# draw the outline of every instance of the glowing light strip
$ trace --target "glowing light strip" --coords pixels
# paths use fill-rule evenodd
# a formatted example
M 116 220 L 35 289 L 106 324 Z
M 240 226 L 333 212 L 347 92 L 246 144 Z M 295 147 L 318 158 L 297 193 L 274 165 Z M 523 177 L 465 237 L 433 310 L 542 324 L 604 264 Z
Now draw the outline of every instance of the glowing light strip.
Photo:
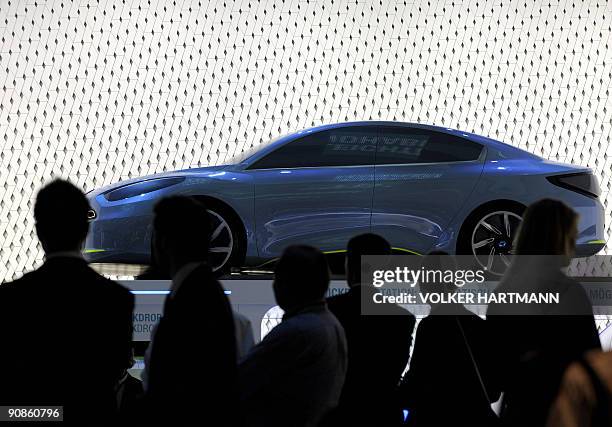
M 131 290 L 130 292 L 135 295 L 166 295 L 170 294 L 170 291 L 166 290 Z M 227 295 L 231 295 L 233 291 L 226 290 L 223 292 Z
M 421 256 L 422 254 L 415 251 L 410 250 L 408 249 L 397 247 L 392 247 L 392 251 L 393 250 L 410 253 L 416 255 Z
M 415 251 L 399 247 L 392 247 L 391 249 L 396 251 L 410 253 L 410 254 L 419 255 L 419 256 L 423 254 L 421 254 Z M 344 249 L 339 249 L 341 250 L 324 251 L 323 254 L 329 254 L 344 253 L 348 250 Z

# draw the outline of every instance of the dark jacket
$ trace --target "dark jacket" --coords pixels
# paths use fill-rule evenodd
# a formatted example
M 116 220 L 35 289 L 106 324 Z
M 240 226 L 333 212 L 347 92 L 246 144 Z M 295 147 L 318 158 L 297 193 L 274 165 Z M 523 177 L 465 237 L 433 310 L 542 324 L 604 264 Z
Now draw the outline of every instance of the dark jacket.
M 115 387 L 131 361 L 132 314 L 134 303 L 133 295 L 122 286 L 97 274 L 79 257 L 57 257 L 49 259 L 38 269 L 13 282 L 0 286 L 0 339 L 2 343 L 0 358 L 0 405 L 64 405 L 64 421 L 76 425 L 88 425 L 97 422 L 104 424 L 114 417 L 117 405 Z
M 490 402 L 498 400 L 500 393 L 494 382 L 492 353 L 486 328 L 486 322 L 460 305 L 453 305 L 433 309 L 430 315 L 419 323 L 415 339 L 415 343 L 409 370 L 402 384 L 402 395 L 405 406 L 410 412 L 409 417 L 410 425 L 423 426 L 447 426 L 456 425 L 487 426 L 495 416 L 490 407 Z M 484 388 L 478 376 L 483 380 Z
M 199 264 L 179 283 L 173 283 L 173 291 L 166 299 L 162 316 L 153 337 L 148 372 L 147 396 L 153 423 L 167 425 L 181 425 L 207 422 L 211 425 L 233 425 L 232 416 L 236 414 L 236 346 L 233 317 L 229 302 L 220 283 L 213 277 L 210 267 L 205 264 Z
M 346 341 L 342 327 L 322 301 L 284 315 L 282 322 L 271 330 L 260 343 L 255 346 L 240 364 L 239 371 L 241 406 L 244 412 L 245 425 L 251 427 L 275 426 L 292 427 L 312 427 L 317 426 L 322 417 L 337 405 L 346 372 Z
M 497 304 L 489 304 L 487 318 L 493 346 L 497 351 L 494 357 L 497 365 L 498 381 L 504 393 L 502 416 L 509 425 L 544 425 L 551 404 L 556 395 L 564 371 L 570 363 L 580 358 L 588 350 L 601 348 L 600 342 L 592 311 L 592 306 L 583 287 L 557 269 L 540 269 L 534 274 L 532 270 L 513 268 L 507 274 L 495 292 L 519 291 L 540 292 L 559 292 L 560 304 L 538 305 L 528 308 Z
M 348 369 L 339 407 L 335 414 L 333 424 L 340 425 L 347 422 L 357 425 L 370 425 L 373 421 L 377 425 L 396 421 L 401 415 L 401 411 L 396 404 L 398 384 L 408 362 L 412 340 L 415 318 L 410 312 L 396 305 L 386 304 L 381 308 L 368 305 L 373 313 L 376 309 L 383 314 L 377 315 L 362 314 L 362 296 L 365 304 L 370 304 L 369 295 L 375 291 L 370 287 L 354 286 L 347 293 L 328 298 L 328 308 L 338 319 L 346 332 L 348 355 Z M 375 395 L 376 402 L 372 401 Z

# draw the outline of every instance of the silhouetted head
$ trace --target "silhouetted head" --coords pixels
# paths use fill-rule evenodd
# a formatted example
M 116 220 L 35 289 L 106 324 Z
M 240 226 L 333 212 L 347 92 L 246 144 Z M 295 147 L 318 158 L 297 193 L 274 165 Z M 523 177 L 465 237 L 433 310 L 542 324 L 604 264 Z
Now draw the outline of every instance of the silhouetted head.
M 426 279 L 421 280 L 419 284 L 420 292 L 425 294 L 434 293 L 453 293 L 458 289 L 454 283 L 444 279 L 445 272 L 451 271 L 453 272 L 457 270 L 457 265 L 453 257 L 447 253 L 442 251 L 432 251 L 423 258 L 421 265 L 423 273 L 427 275 Z
M 329 285 L 329 269 L 324 254 L 312 247 L 303 245 L 295 245 L 287 248 L 275 266 L 275 274 L 273 287 L 277 304 L 285 311 L 295 310 L 319 301 L 323 301 Z
M 543 199 L 532 204 L 525 211 L 516 241 L 515 248 L 515 255 L 560 255 L 568 259 L 574 254 L 577 235 L 577 229 L 578 215 L 570 208 L 560 201 L 549 199 Z
M 34 208 L 37 235 L 46 254 L 63 251 L 81 251 L 89 228 L 88 213 L 90 206 L 85 196 L 81 190 L 66 180 L 56 180 L 45 186 L 38 192 Z
M 163 199 L 155 205 L 154 212 L 152 243 L 153 252 L 152 256 L 158 269 L 172 277 L 184 265 L 191 262 L 202 262 L 207 260 L 211 229 L 210 220 L 205 206 L 194 198 L 182 196 L 174 196 Z
M 362 261 L 360 257 L 370 255 L 391 255 L 391 248 L 388 242 L 381 236 L 371 233 L 365 233 L 352 238 L 347 245 L 346 260 L 346 272 L 347 282 L 350 287 L 361 284 L 361 273 Z

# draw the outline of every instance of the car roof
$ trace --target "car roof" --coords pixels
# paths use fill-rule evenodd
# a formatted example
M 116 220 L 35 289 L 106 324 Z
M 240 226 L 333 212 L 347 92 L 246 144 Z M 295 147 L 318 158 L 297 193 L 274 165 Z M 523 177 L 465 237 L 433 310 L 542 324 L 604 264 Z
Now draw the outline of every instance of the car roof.
M 450 134 L 455 136 L 460 137 L 503 151 L 507 157 L 538 157 L 531 153 L 500 141 L 472 133 L 450 128 L 420 123 L 393 121 L 350 121 L 323 125 L 307 128 L 281 136 L 263 147 L 242 163 L 250 164 L 260 159 L 277 148 L 306 134 L 345 127 L 361 126 L 368 127 L 386 126 L 393 127 L 401 127 L 427 130 Z

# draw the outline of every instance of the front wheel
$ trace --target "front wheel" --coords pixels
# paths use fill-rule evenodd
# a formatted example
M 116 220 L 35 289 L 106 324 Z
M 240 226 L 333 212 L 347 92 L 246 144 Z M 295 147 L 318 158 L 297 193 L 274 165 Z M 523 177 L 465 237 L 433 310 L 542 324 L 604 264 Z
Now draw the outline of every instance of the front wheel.
M 240 225 L 226 212 L 215 207 L 209 207 L 207 210 L 209 214 L 211 225 L 211 236 L 209 244 L 209 263 L 214 273 L 219 276 L 230 271 L 231 267 L 237 266 L 241 263 L 244 256 L 244 238 L 241 232 Z

